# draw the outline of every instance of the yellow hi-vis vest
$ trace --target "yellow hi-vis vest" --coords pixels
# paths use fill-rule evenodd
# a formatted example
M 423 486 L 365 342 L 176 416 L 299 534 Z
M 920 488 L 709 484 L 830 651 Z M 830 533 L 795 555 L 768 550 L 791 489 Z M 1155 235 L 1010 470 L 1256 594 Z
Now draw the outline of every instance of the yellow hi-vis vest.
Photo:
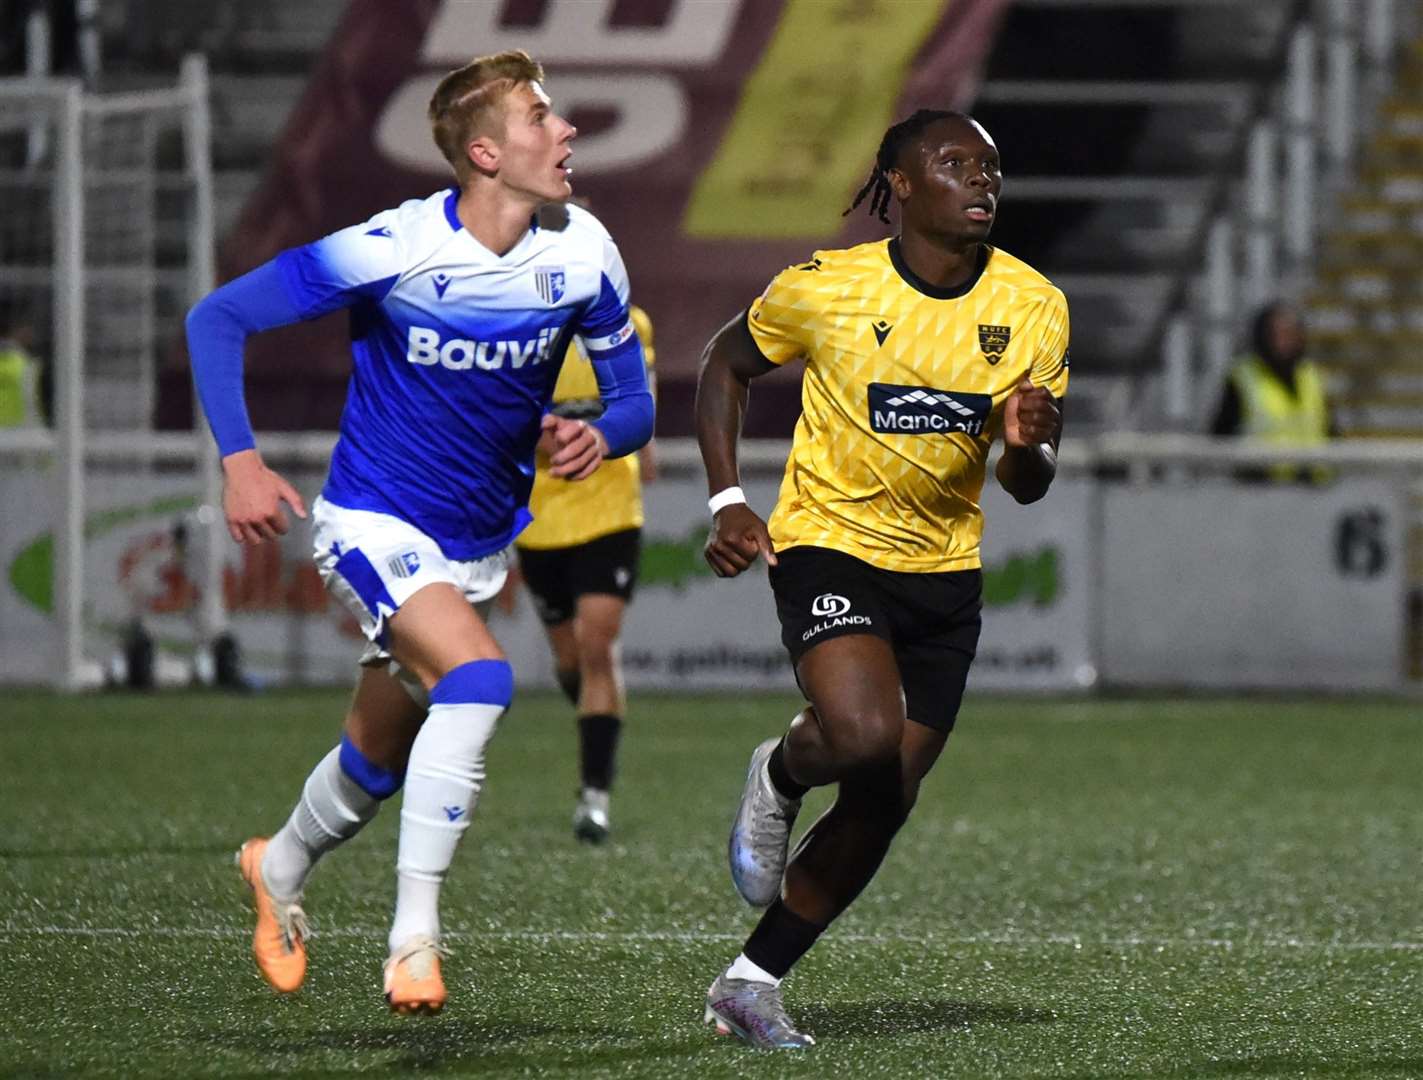
M 1316 365 L 1304 360 L 1295 366 L 1293 390 L 1282 382 L 1278 375 L 1259 357 L 1249 357 L 1237 363 L 1230 375 L 1241 403 L 1241 435 L 1279 446 L 1310 447 L 1323 445 L 1328 439 L 1329 418 L 1322 376 Z M 1272 478 L 1285 481 L 1299 478 L 1298 468 L 1290 465 L 1277 465 L 1270 468 Z M 1327 479 L 1329 471 L 1318 467 L 1310 469 L 1310 476 L 1317 481 Z
M 33 363 L 24 352 L 17 348 L 0 346 L 0 428 L 18 427 L 33 421 L 32 406 L 34 391 L 31 368 Z

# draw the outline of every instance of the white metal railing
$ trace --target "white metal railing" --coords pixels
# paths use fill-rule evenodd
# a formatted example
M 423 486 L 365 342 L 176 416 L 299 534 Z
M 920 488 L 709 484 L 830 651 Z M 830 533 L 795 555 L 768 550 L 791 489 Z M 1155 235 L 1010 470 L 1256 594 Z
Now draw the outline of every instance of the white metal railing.
M 1111 176 L 1089 177 L 1035 175 L 1026 177 L 1010 177 L 1004 181 L 1005 194 L 1015 201 L 1043 200 L 1056 202 L 1065 200 L 1116 201 L 1133 200 L 1142 201 L 1199 202 L 1207 193 L 1209 181 L 1203 178 L 1180 178 L 1172 179 L 1132 176 Z
M 1264 466 L 1283 463 L 1327 466 L 1331 468 L 1423 476 L 1423 441 L 1340 439 L 1313 447 L 1282 447 L 1246 439 L 1225 439 L 1187 433 L 1110 432 L 1074 438 L 1070 430 L 1058 457 L 1062 470 L 1088 470 L 1110 467 L 1190 465 L 1225 472 L 1245 466 Z M 100 431 L 89 434 L 84 451 L 89 462 L 116 464 L 141 460 L 167 465 L 192 465 L 208 450 L 191 431 L 146 432 Z M 257 442 L 264 459 L 276 467 L 298 465 L 318 468 L 326 464 L 338 436 L 332 431 L 259 432 Z M 51 429 L 0 429 L 0 462 L 18 455 L 57 454 L 61 441 Z M 742 439 L 738 456 L 742 467 L 762 471 L 784 467 L 791 443 L 781 439 Z M 658 466 L 694 472 L 702 467 L 697 442 L 691 438 L 658 439 Z M 997 443 L 990 460 L 998 454 Z
M 1163 346 L 1163 411 L 1168 425 L 1178 428 L 1199 427 L 1231 363 L 1245 316 L 1274 297 L 1297 297 L 1311 277 L 1319 207 L 1346 183 L 1363 130 L 1390 83 L 1395 52 L 1411 21 L 1400 8 L 1411 0 L 1316 0 L 1310 13 L 1290 29 L 1284 75 L 1268 109 L 1250 124 L 1245 145 L 1244 199 L 1226 200 L 1204 224 L 1202 286 L 1169 317 Z
M 1243 107 L 1253 89 L 1251 83 L 1236 81 L 1206 81 L 1156 82 L 1065 80 L 995 80 L 984 85 L 977 96 L 977 101 L 995 104 L 1052 104 L 1147 105 L 1222 105 Z
M 0 80 L 0 106 L 32 113 L 31 136 L 49 148 L 44 156 L 54 164 L 48 195 L 52 224 L 52 253 L 45 265 L 5 267 L 11 285 L 26 284 L 50 290 L 52 318 L 50 357 L 55 374 L 55 430 L 23 430 L 0 433 L 0 459 L 7 453 L 50 455 L 55 463 L 58 517 L 54 523 L 55 615 L 62 629 L 57 678 L 62 685 L 76 685 L 82 664 L 83 598 L 86 504 L 85 467 L 118 447 L 126 460 L 152 465 L 157 455 L 192 464 L 204 499 L 216 503 L 220 493 L 216 453 L 205 430 L 156 437 L 150 432 L 101 433 L 90 429 L 86 418 L 86 308 L 91 302 L 85 285 L 107 279 L 103 269 L 87 276 L 85 227 L 88 180 L 102 174 L 103 160 L 94 160 L 85 125 L 105 116 L 161 117 L 184 128 L 184 180 L 192 192 L 187 216 L 187 300 L 194 303 L 214 283 L 214 265 L 207 73 L 205 58 L 195 55 L 184 60 L 179 83 L 171 89 L 110 95 L 87 93 L 79 80 L 35 77 Z M 204 629 L 210 634 L 221 626 L 220 589 L 205 587 Z M 152 387 L 154 355 L 141 355 L 137 384 Z M 220 581 L 221 563 L 215 559 L 204 569 L 208 586 Z M 150 287 L 159 276 L 149 264 L 143 271 Z M 186 454 L 171 451 L 172 441 L 187 443 Z
M 36 73 L 26 78 L 0 80 L 0 112 L 27 118 L 27 163 L 35 164 L 47 155 L 56 161 L 48 191 L 51 251 L 47 285 L 50 289 L 50 354 L 54 369 L 54 405 L 57 434 L 43 432 L 55 464 L 54 485 L 59 494 L 53 556 L 55 567 L 54 609 L 63 631 L 56 666 L 62 671 L 61 682 L 67 684 L 83 658 L 81 642 L 84 497 L 84 387 L 81 375 L 85 341 L 83 258 L 84 186 L 81 157 L 83 134 L 83 90 L 78 80 L 45 78 Z M 30 19 L 28 41 L 44 40 L 49 24 Z M 12 434 L 24 440 L 36 432 L 20 431 Z M 45 67 L 32 64 L 31 71 L 42 72 Z

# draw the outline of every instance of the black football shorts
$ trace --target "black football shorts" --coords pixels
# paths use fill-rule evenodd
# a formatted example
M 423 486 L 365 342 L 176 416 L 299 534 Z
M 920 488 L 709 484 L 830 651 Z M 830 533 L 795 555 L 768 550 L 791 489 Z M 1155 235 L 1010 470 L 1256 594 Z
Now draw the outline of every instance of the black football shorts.
M 802 546 L 777 552 L 778 564 L 768 570 L 782 628 L 782 640 L 794 664 L 819 643 L 845 634 L 870 633 L 890 643 L 899 667 L 908 718 L 944 733 L 954 725 L 981 628 L 982 576 L 979 569 L 926 573 L 892 571 L 878 568 L 847 554 L 824 548 Z
M 636 584 L 640 554 L 641 529 L 633 528 L 612 533 L 578 545 L 552 549 L 518 549 L 520 570 L 544 625 L 555 625 L 573 617 L 578 597 L 587 594 L 608 594 L 630 601 Z

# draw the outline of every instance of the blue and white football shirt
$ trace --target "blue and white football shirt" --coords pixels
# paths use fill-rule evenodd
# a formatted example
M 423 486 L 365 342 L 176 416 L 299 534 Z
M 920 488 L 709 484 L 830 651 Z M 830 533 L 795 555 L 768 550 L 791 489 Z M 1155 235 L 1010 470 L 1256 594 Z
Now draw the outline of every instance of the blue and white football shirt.
M 292 302 L 303 320 L 351 307 L 353 373 L 324 495 L 334 505 L 392 514 L 414 524 L 453 559 L 475 559 L 505 547 L 530 519 L 526 506 L 533 478 L 533 452 L 570 335 L 579 334 L 594 360 L 639 347 L 628 317 L 628 278 L 617 248 L 599 221 L 578 206 L 567 206 L 567 224 L 531 228 L 507 254 L 495 255 L 463 228 L 456 214 L 457 190 L 405 203 L 311 244 L 284 252 L 275 261 Z

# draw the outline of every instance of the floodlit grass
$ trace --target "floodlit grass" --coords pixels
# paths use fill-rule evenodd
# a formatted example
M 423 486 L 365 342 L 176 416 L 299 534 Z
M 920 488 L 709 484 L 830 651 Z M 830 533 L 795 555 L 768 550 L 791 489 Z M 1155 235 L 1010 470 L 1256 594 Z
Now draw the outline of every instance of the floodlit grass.
M 0 706 L 0 955 L 0 1074 L 141 1076 L 394 1075 L 729 1077 L 1423 1077 L 1423 712 L 1416 705 L 1338 701 L 974 699 L 879 878 L 786 982 L 788 1008 L 820 1042 L 802 1055 L 757 1055 L 700 1027 L 703 992 L 755 921 L 731 890 L 723 860 L 725 833 L 751 747 L 786 722 L 797 704 L 788 698 L 635 696 L 614 803 L 615 842 L 603 850 L 575 845 L 569 826 L 576 777 L 570 710 L 556 697 L 523 694 L 494 743 L 487 791 L 445 892 L 451 1005 L 436 1019 L 392 1017 L 378 987 L 393 886 L 395 806 L 315 872 L 306 901 L 315 929 L 308 986 L 288 1001 L 269 993 L 250 962 L 247 908 L 230 856 L 240 840 L 281 824 L 308 769 L 333 742 L 344 696 L 332 693 L 59 697 L 9 692 Z

